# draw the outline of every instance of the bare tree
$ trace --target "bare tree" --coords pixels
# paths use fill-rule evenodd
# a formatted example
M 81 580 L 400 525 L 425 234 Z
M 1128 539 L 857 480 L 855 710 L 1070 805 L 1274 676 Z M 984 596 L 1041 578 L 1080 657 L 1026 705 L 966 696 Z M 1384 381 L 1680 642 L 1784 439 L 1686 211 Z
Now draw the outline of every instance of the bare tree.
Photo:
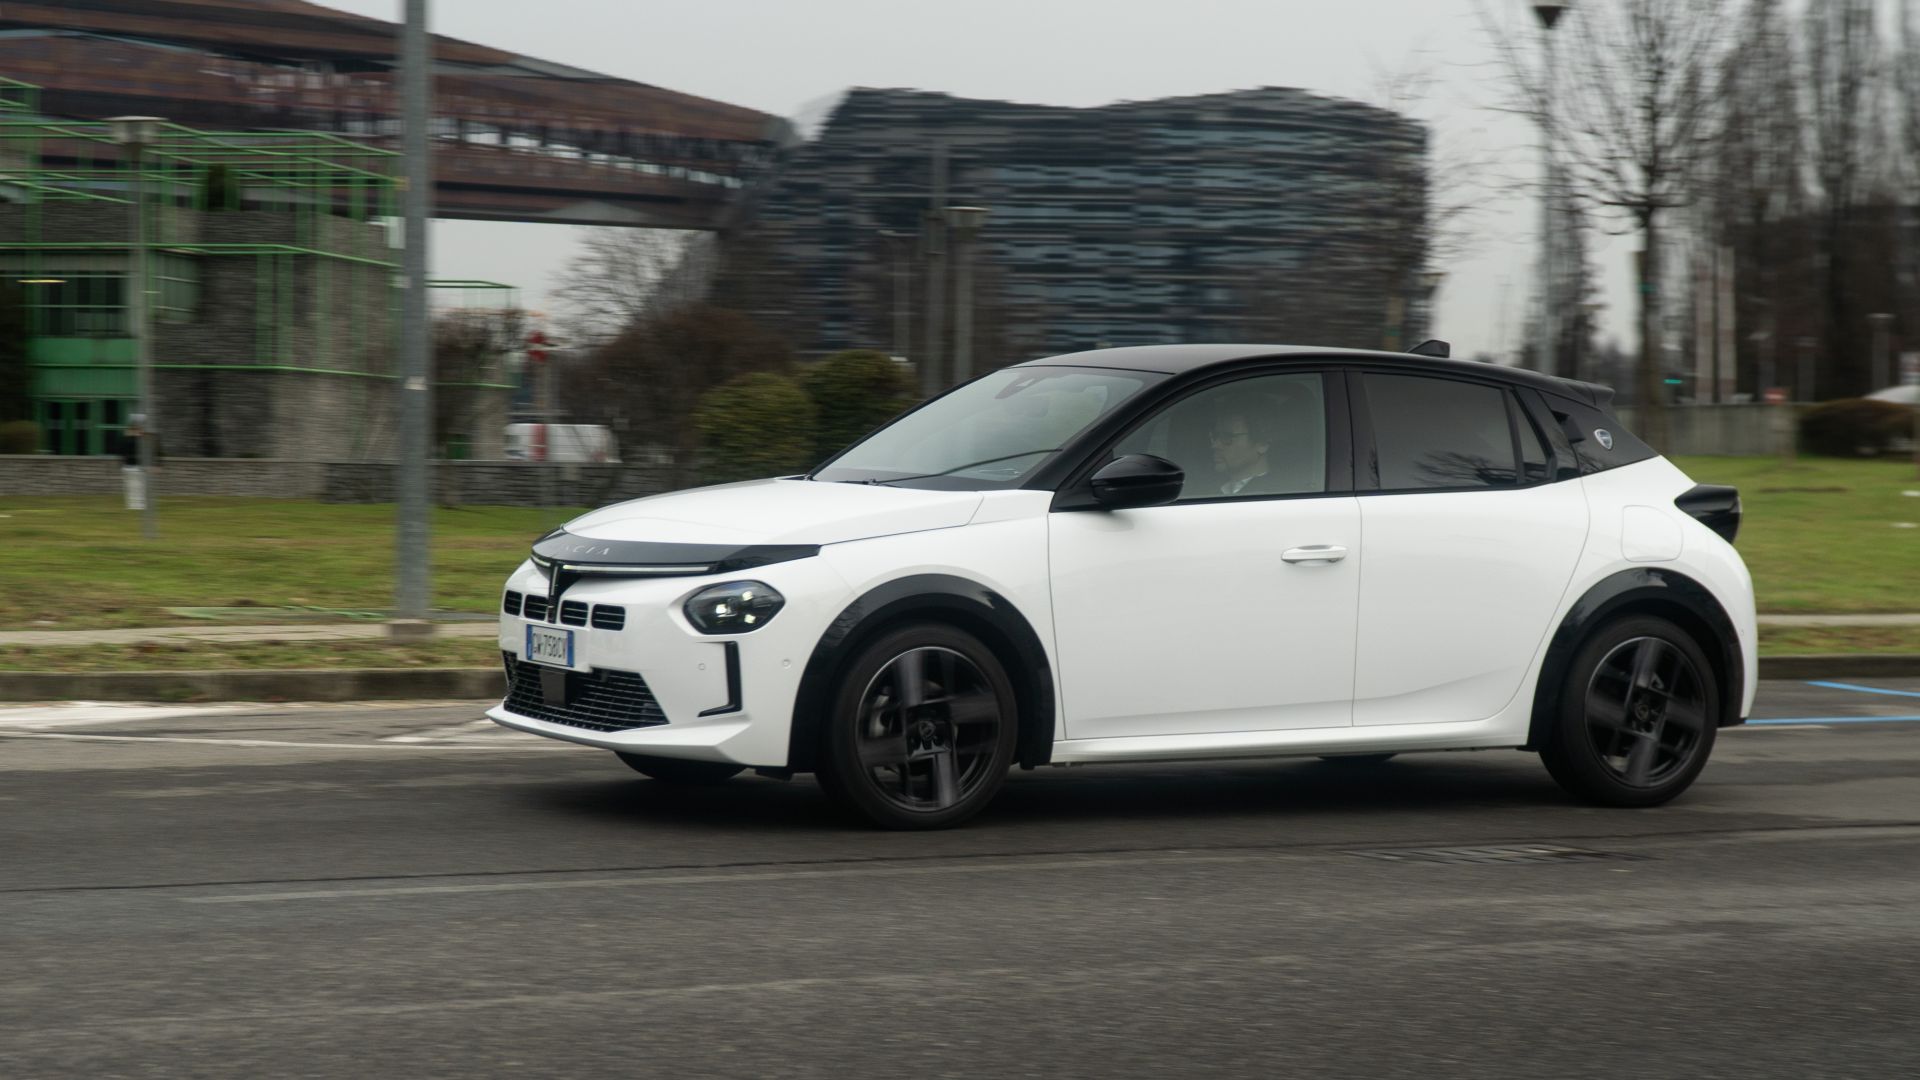
M 476 448 L 485 446 L 492 432 L 481 430 L 482 425 L 505 425 L 505 384 L 508 358 L 523 346 L 526 334 L 525 314 L 517 309 L 455 309 L 440 312 L 434 320 L 433 394 L 435 444 L 443 454 L 450 443 L 459 439 Z
M 1817 247 L 1821 281 L 1829 389 L 1855 389 L 1866 381 L 1860 329 L 1865 320 L 1849 288 L 1860 213 L 1876 192 L 1875 160 L 1885 131 L 1882 97 L 1883 55 L 1876 22 L 1876 0 L 1823 0 L 1807 7 L 1800 36 L 1804 44 L 1807 113 L 1805 125 L 1818 220 Z
M 744 313 L 691 303 L 632 324 L 618 336 L 595 349 L 585 361 L 562 370 L 561 394 L 568 413 L 583 421 L 608 424 L 624 449 L 661 448 L 673 454 L 677 482 L 691 483 L 700 436 L 693 416 L 702 393 L 743 374 L 786 370 L 793 356 L 787 343 Z
M 1781 0 L 1747 0 L 1734 47 L 1725 60 L 1722 87 L 1723 112 L 1703 182 L 1712 206 L 1711 224 L 1717 241 L 1734 249 L 1737 325 L 1752 328 L 1741 367 L 1749 370 L 1756 393 L 1764 393 L 1763 375 L 1778 383 L 1778 372 L 1763 372 L 1761 357 L 1779 355 L 1779 341 L 1803 333 L 1796 323 L 1798 305 L 1791 302 L 1783 286 L 1783 267 L 1798 245 L 1793 233 L 1805 208 L 1803 110 L 1795 56 Z
M 1666 420 L 1658 392 L 1662 369 L 1662 249 L 1667 212 L 1688 206 L 1694 198 L 1715 113 L 1721 61 L 1728 36 L 1729 0 L 1592 0 L 1574 7 L 1557 30 L 1561 61 L 1548 70 L 1531 61 L 1527 45 L 1481 13 L 1515 92 L 1515 109 L 1539 118 L 1548 100 L 1555 102 L 1553 151 L 1575 196 L 1638 232 L 1642 242 L 1639 308 L 1641 356 L 1636 384 L 1642 432 L 1656 447 L 1667 442 Z
M 569 308 L 571 336 L 582 341 L 607 341 L 651 313 L 654 306 L 670 288 L 687 248 L 687 235 L 668 231 L 610 227 L 591 230 L 583 239 L 581 252 L 569 263 L 557 295 Z

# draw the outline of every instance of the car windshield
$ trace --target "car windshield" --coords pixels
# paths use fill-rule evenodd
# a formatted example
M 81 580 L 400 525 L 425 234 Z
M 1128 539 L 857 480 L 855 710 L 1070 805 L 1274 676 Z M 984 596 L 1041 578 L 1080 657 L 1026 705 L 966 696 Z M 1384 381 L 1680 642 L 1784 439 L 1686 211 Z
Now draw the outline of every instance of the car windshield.
M 1063 367 L 1004 368 L 959 388 L 879 430 L 812 475 L 813 480 L 972 490 L 1017 486 L 1073 438 L 1158 376 L 1109 370 Z

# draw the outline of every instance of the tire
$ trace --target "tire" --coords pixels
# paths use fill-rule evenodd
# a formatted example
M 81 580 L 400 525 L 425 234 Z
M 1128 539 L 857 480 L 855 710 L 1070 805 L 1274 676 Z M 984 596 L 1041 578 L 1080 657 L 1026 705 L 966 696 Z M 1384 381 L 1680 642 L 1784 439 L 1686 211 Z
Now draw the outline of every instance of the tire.
M 975 815 L 992 799 L 1004 782 L 1018 742 L 1018 706 L 1012 683 L 995 654 L 972 635 L 943 623 L 910 625 L 885 633 L 860 651 L 842 673 L 821 733 L 816 776 L 833 799 L 880 827 L 905 830 L 949 828 Z
M 1646 807 L 1664 804 L 1687 789 L 1705 766 L 1714 744 L 1720 712 L 1720 690 L 1707 657 L 1693 637 L 1674 623 L 1654 616 L 1630 615 L 1604 625 L 1580 646 L 1569 665 L 1540 753 L 1548 772 L 1565 790 L 1587 801 L 1612 807 Z
M 1336 755 L 1324 755 L 1319 758 L 1324 763 L 1345 767 L 1368 767 L 1382 765 L 1398 755 L 1392 752 L 1383 753 Z
M 741 772 L 744 767 L 725 763 L 699 761 L 634 754 L 616 751 L 616 755 L 632 769 L 660 782 L 680 786 L 707 786 L 722 783 Z

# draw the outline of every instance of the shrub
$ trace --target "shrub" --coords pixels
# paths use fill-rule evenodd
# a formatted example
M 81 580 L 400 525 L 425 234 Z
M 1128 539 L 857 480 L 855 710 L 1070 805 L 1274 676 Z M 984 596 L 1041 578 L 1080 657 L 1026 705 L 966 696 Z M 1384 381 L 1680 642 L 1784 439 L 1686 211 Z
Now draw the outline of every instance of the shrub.
M 849 350 L 830 355 L 806 368 L 800 381 L 818 411 L 814 456 L 816 461 L 826 459 L 889 420 L 913 403 L 905 370 L 886 354 L 872 350 Z
M 37 424 L 31 421 L 13 421 L 0 424 L 0 454 L 30 454 L 38 451 L 40 444 L 40 430 Z
M 815 405 L 793 377 L 763 372 L 738 377 L 702 393 L 693 418 L 700 438 L 700 471 L 703 482 L 722 483 L 782 475 L 804 470 L 813 462 Z
M 1806 452 L 1817 455 L 1841 457 L 1873 457 L 1888 453 L 1911 433 L 1913 421 L 1911 407 L 1875 399 L 1855 398 L 1826 402 L 1805 412 L 1799 420 L 1800 446 Z

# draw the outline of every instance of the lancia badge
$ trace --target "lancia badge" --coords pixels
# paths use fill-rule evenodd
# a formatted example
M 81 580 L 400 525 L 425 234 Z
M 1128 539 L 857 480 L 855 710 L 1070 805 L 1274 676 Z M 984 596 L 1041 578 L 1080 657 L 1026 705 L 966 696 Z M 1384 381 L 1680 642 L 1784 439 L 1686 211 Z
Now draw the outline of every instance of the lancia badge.
M 1594 433 L 1597 440 L 1605 450 L 1611 450 L 1614 444 L 1614 440 L 1611 432 L 1605 429 L 1597 429 Z

